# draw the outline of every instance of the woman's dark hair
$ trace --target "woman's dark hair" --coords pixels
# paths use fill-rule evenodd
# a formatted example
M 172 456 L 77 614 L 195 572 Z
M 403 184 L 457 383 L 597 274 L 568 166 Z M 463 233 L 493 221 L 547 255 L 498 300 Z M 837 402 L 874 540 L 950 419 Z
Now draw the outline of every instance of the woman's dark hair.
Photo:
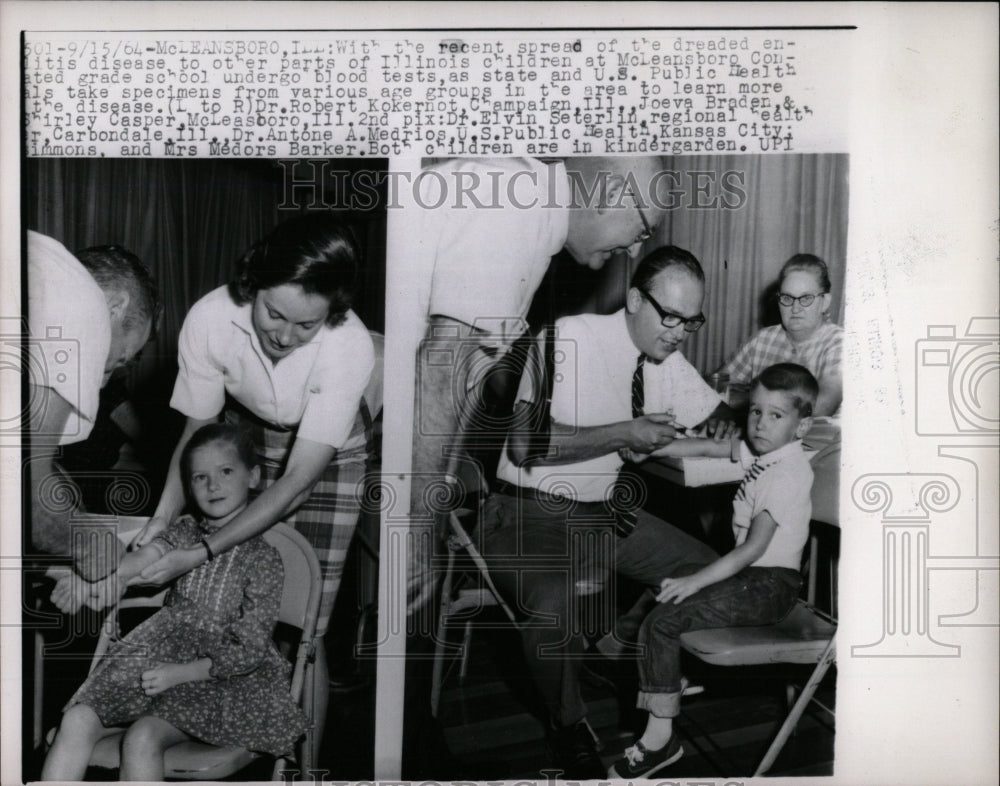
M 255 448 L 252 438 L 246 430 L 228 423 L 212 423 L 199 428 L 190 438 L 184 447 L 180 459 L 181 478 L 185 489 L 189 489 L 192 455 L 195 450 L 216 442 L 221 442 L 230 445 L 235 449 L 240 460 L 248 469 L 252 469 L 257 463 L 257 457 Z
M 813 254 L 797 253 L 785 262 L 779 276 L 779 287 L 789 272 L 798 271 L 805 271 L 813 273 L 816 277 L 823 293 L 829 293 L 831 289 L 831 283 L 827 266 L 823 260 Z
M 230 295 L 240 305 L 251 302 L 259 291 L 287 284 L 299 285 L 305 293 L 323 296 L 330 304 L 326 325 L 333 327 L 341 323 L 352 304 L 357 282 L 360 254 L 354 234 L 348 226 L 329 213 L 312 213 L 298 216 L 280 224 L 266 237 L 251 247 L 239 262 L 237 276 L 229 285 Z

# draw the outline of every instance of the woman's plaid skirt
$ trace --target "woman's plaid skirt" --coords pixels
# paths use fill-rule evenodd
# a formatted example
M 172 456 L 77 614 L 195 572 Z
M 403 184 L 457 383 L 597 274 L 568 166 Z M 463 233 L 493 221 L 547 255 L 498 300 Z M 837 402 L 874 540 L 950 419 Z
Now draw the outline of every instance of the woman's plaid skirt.
M 316 552 L 322 571 L 322 590 L 317 629 L 317 637 L 325 634 L 340 584 L 347 553 L 360 516 L 368 458 L 375 449 L 372 422 L 363 400 L 349 439 L 336 454 L 314 486 L 308 499 L 291 515 L 283 520 L 303 535 Z M 295 429 L 282 429 L 260 419 L 230 399 L 225 410 L 226 422 L 237 425 L 250 433 L 256 446 L 261 474 L 261 484 L 251 494 L 255 496 L 281 477 L 295 436 Z

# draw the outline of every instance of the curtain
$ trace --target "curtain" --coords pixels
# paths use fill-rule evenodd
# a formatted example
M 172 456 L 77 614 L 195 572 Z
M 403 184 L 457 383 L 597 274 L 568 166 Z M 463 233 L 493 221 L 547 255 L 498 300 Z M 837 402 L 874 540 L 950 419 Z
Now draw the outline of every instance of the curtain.
M 832 286 L 831 319 L 842 324 L 846 253 L 848 200 L 848 160 L 846 155 L 814 155 L 701 156 L 668 158 L 668 168 L 678 172 L 681 183 L 689 186 L 700 173 L 710 173 L 707 180 L 739 185 L 747 197 L 737 209 L 696 209 L 690 192 L 684 206 L 671 212 L 668 242 L 691 251 L 701 262 L 706 274 L 705 327 L 685 343 L 684 354 L 704 375 L 723 365 L 758 328 L 779 321 L 772 297 L 780 268 L 789 257 L 800 252 L 816 254 L 828 264 Z M 733 188 L 723 189 L 722 197 L 731 203 L 737 201 Z
M 208 292 L 231 279 L 238 260 L 251 244 L 268 233 L 278 222 L 298 212 L 296 207 L 280 209 L 287 168 L 262 160 L 74 159 L 27 159 L 25 173 L 26 192 L 23 216 L 25 226 L 56 238 L 70 249 L 113 243 L 132 251 L 149 266 L 159 285 L 164 311 L 159 333 L 152 344 L 145 349 L 130 386 L 154 380 L 170 389 L 176 368 L 176 341 L 183 319 L 191 305 Z M 348 215 L 357 230 L 366 261 L 356 311 L 371 329 L 381 330 L 384 323 L 385 200 L 376 211 Z M 340 204 L 351 204 L 346 194 Z M 372 169 L 385 166 L 366 162 Z
M 704 375 L 719 368 L 760 328 L 780 321 L 774 298 L 779 270 L 789 257 L 800 252 L 816 254 L 828 264 L 832 287 L 831 320 L 843 324 L 848 204 L 848 158 L 845 154 L 799 155 L 692 156 L 664 158 L 664 169 L 673 174 L 659 181 L 657 197 L 661 204 L 671 206 L 637 259 L 629 259 L 624 252 L 614 255 L 597 274 L 558 256 L 537 296 L 552 303 L 546 310 L 533 303 L 533 313 L 544 314 L 544 319 L 579 313 L 611 313 L 624 305 L 629 281 L 641 257 L 658 246 L 672 244 L 691 251 L 701 263 L 706 274 L 705 326 L 684 343 L 683 354 Z

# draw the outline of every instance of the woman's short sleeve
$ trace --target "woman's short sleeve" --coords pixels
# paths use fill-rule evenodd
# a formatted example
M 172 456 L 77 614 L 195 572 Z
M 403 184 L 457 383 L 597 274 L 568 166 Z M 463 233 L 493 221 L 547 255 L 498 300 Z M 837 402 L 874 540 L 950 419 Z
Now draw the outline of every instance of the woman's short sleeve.
M 309 378 L 306 403 L 296 436 L 336 448 L 342 447 L 349 437 L 359 410 L 360 402 L 375 365 L 375 353 L 370 335 L 358 318 L 350 312 L 347 322 L 334 330 L 324 342 L 314 372 Z
M 178 371 L 170 406 L 188 417 L 203 420 L 216 416 L 223 408 L 225 401 L 225 382 L 223 369 L 211 359 L 210 340 L 226 326 L 215 320 L 205 298 L 195 304 L 185 318 L 178 340 Z

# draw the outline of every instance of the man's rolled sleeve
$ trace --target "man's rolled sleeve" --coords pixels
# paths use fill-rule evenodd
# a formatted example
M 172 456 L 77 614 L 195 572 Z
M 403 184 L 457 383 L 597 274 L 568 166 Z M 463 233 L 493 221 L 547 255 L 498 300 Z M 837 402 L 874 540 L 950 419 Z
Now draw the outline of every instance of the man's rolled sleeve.
M 696 426 L 709 417 L 722 401 L 721 397 L 701 377 L 696 370 L 681 356 L 677 356 L 674 380 L 674 401 L 672 406 L 677 422 L 681 425 L 688 427 Z

